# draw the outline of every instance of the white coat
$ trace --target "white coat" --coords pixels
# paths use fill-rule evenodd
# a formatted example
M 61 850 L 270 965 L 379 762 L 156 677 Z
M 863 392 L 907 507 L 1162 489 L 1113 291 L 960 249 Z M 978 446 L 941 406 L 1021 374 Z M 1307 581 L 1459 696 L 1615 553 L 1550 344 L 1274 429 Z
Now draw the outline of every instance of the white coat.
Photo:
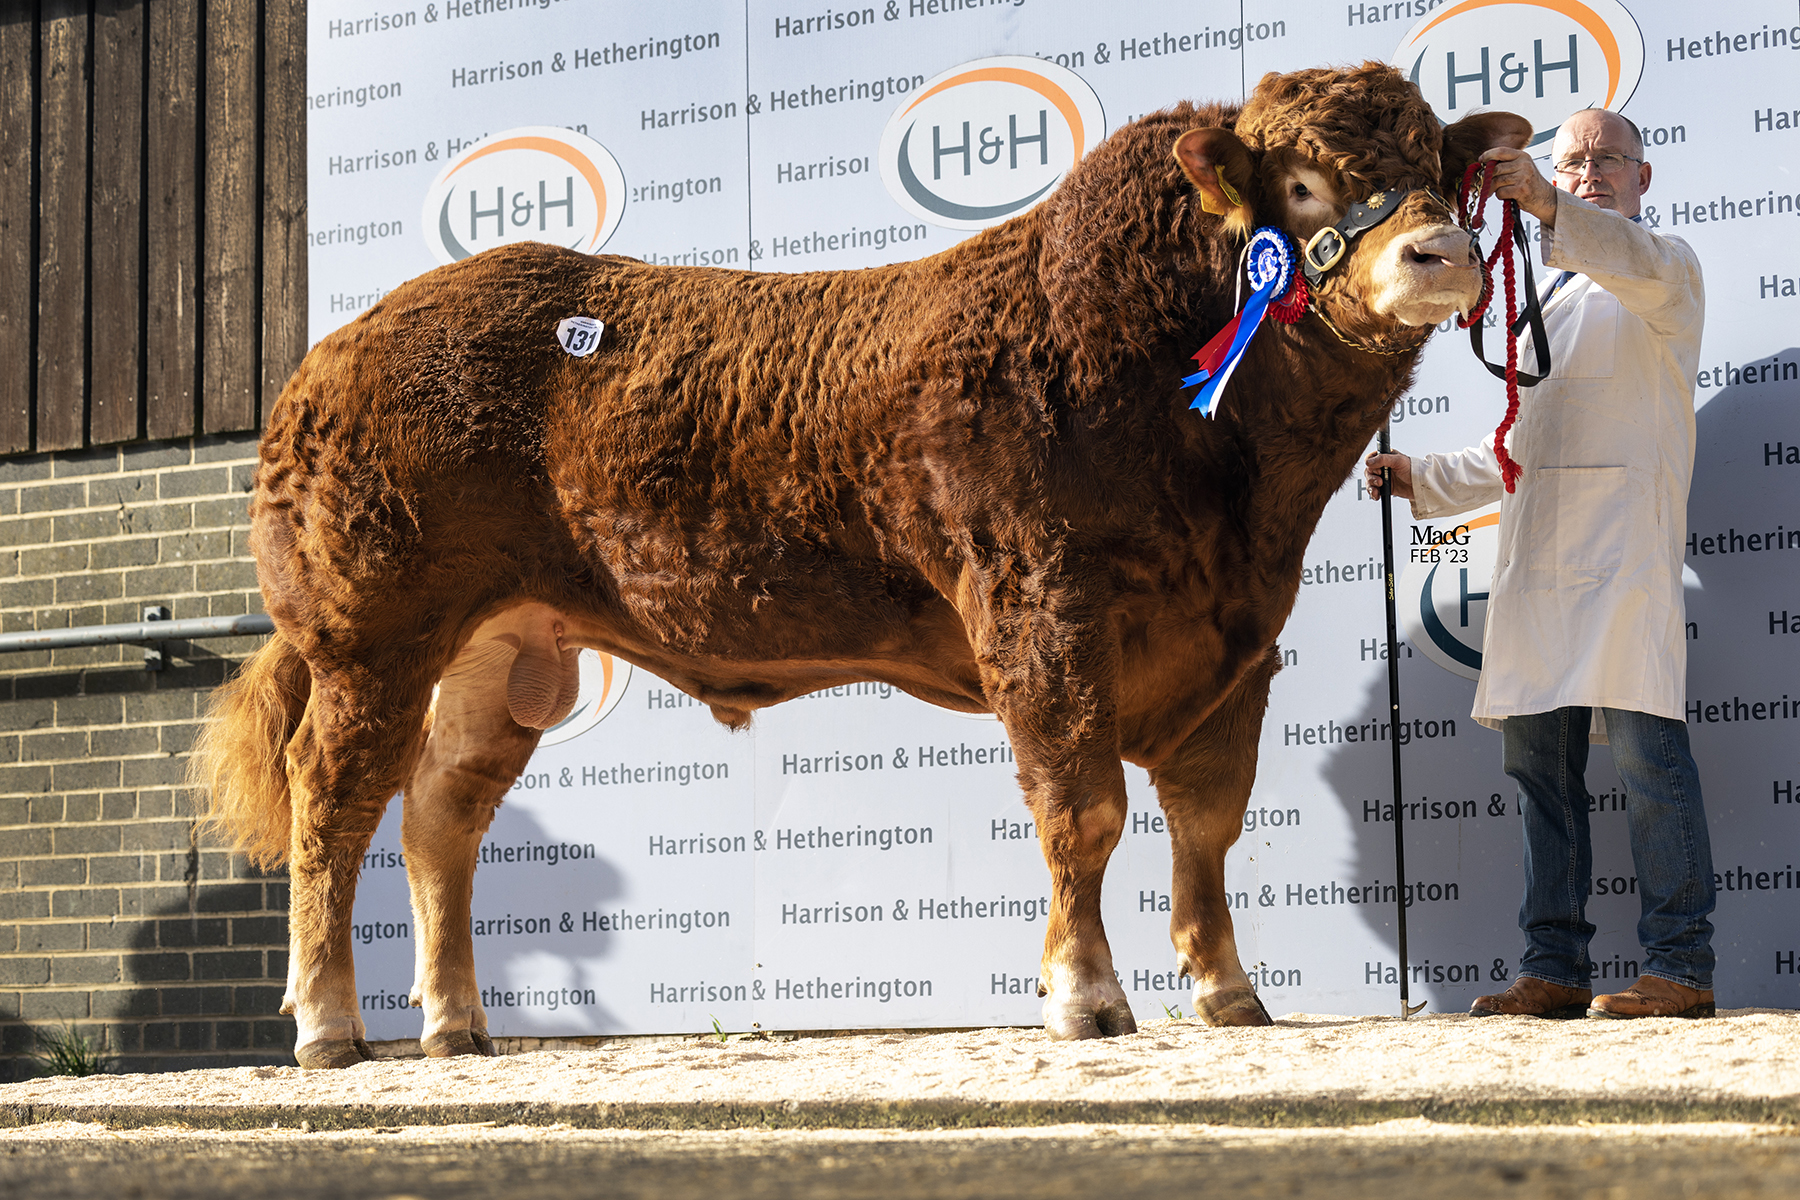
M 1699 258 L 1682 239 L 1663 235 L 1558 190 L 1555 228 L 1543 230 L 1542 259 L 1550 269 L 1577 271 L 1543 308 L 1553 363 L 1549 379 L 1521 393 L 1520 412 L 1506 446 L 1522 469 L 1514 494 L 1505 494 L 1491 440 L 1457 453 L 1425 455 L 1412 460 L 1415 519 L 1438 519 L 1500 500 L 1499 544 L 1489 600 L 1473 718 L 1496 729 L 1506 716 L 1546 712 L 1564 706 L 1616 707 L 1684 720 L 1686 645 L 1682 570 L 1695 441 L 1693 394 L 1705 310 Z M 1519 362 L 1528 369 L 1536 362 L 1528 334 L 1519 345 Z M 1592 740 L 1605 741 L 1604 719 L 1596 712 Z

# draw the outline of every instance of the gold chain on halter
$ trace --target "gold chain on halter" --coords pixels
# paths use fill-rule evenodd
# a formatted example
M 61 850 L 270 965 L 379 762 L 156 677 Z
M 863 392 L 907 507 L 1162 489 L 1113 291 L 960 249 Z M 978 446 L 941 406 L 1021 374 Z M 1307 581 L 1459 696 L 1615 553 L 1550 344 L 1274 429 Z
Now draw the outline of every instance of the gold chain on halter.
M 1343 333 L 1324 313 L 1315 300 L 1309 304 L 1309 308 L 1341 342 L 1361 351 L 1383 355 L 1394 356 L 1415 352 L 1424 346 L 1423 339 L 1418 345 L 1401 349 L 1385 349 L 1365 344 L 1352 339 Z

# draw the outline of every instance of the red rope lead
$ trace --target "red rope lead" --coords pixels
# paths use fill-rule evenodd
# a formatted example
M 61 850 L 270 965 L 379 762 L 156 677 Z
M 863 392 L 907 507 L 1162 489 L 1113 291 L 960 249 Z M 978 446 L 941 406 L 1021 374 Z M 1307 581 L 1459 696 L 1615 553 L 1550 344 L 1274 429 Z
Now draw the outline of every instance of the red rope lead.
M 1522 470 L 1506 449 L 1505 438 L 1516 420 L 1519 406 L 1517 335 L 1514 327 L 1518 314 L 1515 277 L 1516 268 L 1510 248 L 1518 218 L 1517 201 L 1505 200 L 1502 204 L 1502 228 L 1492 251 L 1481 263 L 1483 280 L 1481 293 L 1477 303 L 1467 315 L 1458 320 L 1458 328 L 1468 328 L 1474 321 L 1482 319 L 1492 299 L 1492 274 L 1496 261 L 1503 258 L 1506 299 L 1506 380 L 1508 405 L 1505 417 L 1495 431 L 1494 446 L 1506 491 L 1511 494 Z M 1474 237 L 1485 225 L 1485 208 L 1491 193 L 1496 163 L 1472 163 L 1466 171 L 1458 192 L 1459 224 Z M 1472 200 L 1471 191 L 1478 171 L 1481 175 L 1479 191 Z

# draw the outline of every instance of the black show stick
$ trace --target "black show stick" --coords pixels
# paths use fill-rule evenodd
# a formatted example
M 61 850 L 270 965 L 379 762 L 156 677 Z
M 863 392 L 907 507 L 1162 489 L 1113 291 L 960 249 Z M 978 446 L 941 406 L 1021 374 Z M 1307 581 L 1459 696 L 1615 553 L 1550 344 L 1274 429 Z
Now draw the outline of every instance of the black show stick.
M 1390 711 L 1389 736 L 1392 758 L 1393 802 L 1400 1002 L 1401 1017 L 1404 1021 L 1425 1007 L 1425 1002 L 1409 1005 L 1409 967 L 1405 897 L 1406 881 L 1404 850 L 1401 752 L 1398 731 L 1400 724 L 1398 640 L 1392 506 L 1391 469 L 1384 467 L 1381 473 L 1381 506 L 1386 588 L 1387 658 Z M 1385 421 L 1379 434 L 1378 449 L 1383 455 L 1391 452 L 1390 425 Z

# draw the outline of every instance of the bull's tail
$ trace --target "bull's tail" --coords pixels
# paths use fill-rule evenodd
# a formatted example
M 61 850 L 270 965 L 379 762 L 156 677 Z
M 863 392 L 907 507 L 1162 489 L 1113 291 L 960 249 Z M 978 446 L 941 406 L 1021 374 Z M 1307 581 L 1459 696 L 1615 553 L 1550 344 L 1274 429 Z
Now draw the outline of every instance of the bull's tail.
M 278 633 L 213 694 L 206 721 L 190 761 L 189 782 L 204 798 L 203 826 L 223 832 L 256 866 L 268 868 L 280 865 L 288 858 L 291 834 L 291 804 L 285 763 L 287 747 L 300 722 L 311 692 L 311 672 L 295 648 Z

